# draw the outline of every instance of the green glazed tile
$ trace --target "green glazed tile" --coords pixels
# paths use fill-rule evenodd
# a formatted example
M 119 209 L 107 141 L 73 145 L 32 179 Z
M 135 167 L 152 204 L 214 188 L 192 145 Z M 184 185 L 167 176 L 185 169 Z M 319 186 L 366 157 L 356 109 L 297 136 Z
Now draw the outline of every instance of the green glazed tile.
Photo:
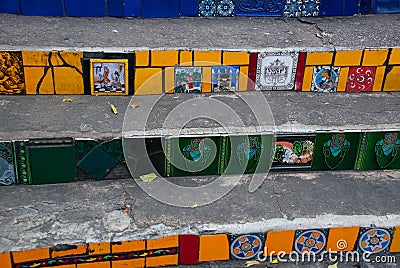
M 94 140 L 90 140 L 86 139 L 78 140 L 76 138 L 75 143 L 75 154 L 76 162 L 78 162 L 91 150 L 98 144 L 98 141 Z
M 117 165 L 118 161 L 103 150 L 100 146 L 97 146 L 87 153 L 85 157 L 80 160 L 77 164 L 79 168 L 87 173 L 97 180 L 103 179 L 111 169 Z
M 31 178 L 30 165 L 28 151 L 26 145 L 27 141 L 13 141 L 15 170 L 16 174 L 17 184 L 30 184 L 31 182 Z
M 120 162 L 120 163 L 125 161 L 123 151 L 122 145 L 122 141 L 119 137 L 118 139 L 115 139 L 101 143 L 101 148 L 105 151 L 111 156 Z

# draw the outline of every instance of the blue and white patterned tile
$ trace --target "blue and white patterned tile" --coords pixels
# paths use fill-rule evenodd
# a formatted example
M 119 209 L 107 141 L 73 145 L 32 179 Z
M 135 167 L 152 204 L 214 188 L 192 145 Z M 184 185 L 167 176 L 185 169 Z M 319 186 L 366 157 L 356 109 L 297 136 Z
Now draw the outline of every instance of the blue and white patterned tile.
M 336 92 L 337 90 L 338 83 L 340 72 L 340 67 L 322 66 L 315 66 L 314 69 L 312 82 L 311 91 L 316 92 Z
M 284 6 L 285 0 L 255 0 L 251 1 L 247 0 L 236 0 L 235 7 L 235 16 L 264 16 L 281 17 L 283 13 Z
M 249 260 L 257 258 L 258 255 L 263 249 L 265 241 L 265 234 L 246 234 L 244 235 L 233 235 L 229 236 L 230 244 L 230 255 L 231 259 L 235 260 L 239 259 L 240 260 Z
M 319 15 L 320 7 L 320 0 L 304 0 L 302 8 L 302 16 L 317 16 Z
M 284 16 L 287 17 L 300 17 L 302 12 L 303 4 L 302 0 L 286 0 L 285 6 L 284 9 Z
M 393 232 L 393 228 L 360 228 L 359 237 L 357 243 L 357 250 L 361 253 L 370 253 L 374 254 L 385 253 L 389 250 L 392 238 Z
M 305 253 L 309 253 L 316 254 L 321 253 L 326 247 L 327 242 L 328 230 L 324 229 L 325 230 L 300 230 L 296 231 L 296 232 L 293 250 L 301 254 Z
M 16 182 L 15 170 L 14 165 L 14 157 L 12 147 L 12 143 L 10 142 L 0 142 L 0 185 L 8 185 L 15 184 Z
M 199 0 L 198 9 L 198 15 L 202 17 L 212 17 L 216 16 L 217 9 L 217 5 L 216 1 L 212 0 Z
M 235 8 L 235 4 L 234 0 L 220 0 L 218 1 L 217 10 L 217 15 L 223 17 L 230 17 L 234 16 Z

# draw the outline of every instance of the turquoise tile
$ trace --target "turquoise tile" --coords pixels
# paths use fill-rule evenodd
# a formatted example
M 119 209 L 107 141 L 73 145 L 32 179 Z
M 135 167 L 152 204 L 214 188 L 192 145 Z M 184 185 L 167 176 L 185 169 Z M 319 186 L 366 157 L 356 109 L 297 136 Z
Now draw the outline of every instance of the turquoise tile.
M 103 179 L 108 173 L 108 172 L 118 164 L 118 160 L 109 155 L 106 151 L 99 146 L 97 146 L 88 152 L 86 156 L 81 159 L 77 164 L 77 167 L 84 171 L 94 178 L 94 179 L 99 180 Z

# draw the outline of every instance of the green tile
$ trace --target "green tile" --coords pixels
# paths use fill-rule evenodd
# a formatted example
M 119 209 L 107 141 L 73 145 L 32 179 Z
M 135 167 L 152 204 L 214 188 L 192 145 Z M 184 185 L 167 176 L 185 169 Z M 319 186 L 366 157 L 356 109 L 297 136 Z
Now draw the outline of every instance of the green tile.
M 118 161 L 103 150 L 100 146 L 96 146 L 83 157 L 77 164 L 80 169 L 84 171 L 97 180 L 103 179 L 111 169 L 117 165 Z
M 15 141 L 13 142 L 14 154 L 14 158 L 15 168 L 16 174 L 17 184 L 26 184 L 31 183 L 31 179 L 30 164 L 28 152 L 26 145 L 27 141 Z
M 321 133 L 317 135 L 312 164 L 312 170 L 350 170 L 354 168 L 357 154 L 361 137 L 361 133 Z
M 10 142 L 0 142 L 0 185 L 9 185 L 14 184 L 16 183 L 16 179 L 14 163 L 14 157 L 12 147 L 12 143 Z
M 30 184 L 62 183 L 75 181 L 75 152 L 74 141 L 70 137 L 65 139 L 30 139 L 27 145 L 30 163 L 31 175 L 31 179 Z
M 115 139 L 101 143 L 101 148 L 105 151 L 111 156 L 117 160 L 121 163 L 125 161 L 123 151 L 122 145 L 122 141 L 120 138 L 116 138 L 118 139 Z
M 242 174 L 263 173 L 267 173 L 270 167 L 271 161 L 273 142 L 273 135 L 254 135 L 250 136 L 245 135 L 241 136 L 237 136 L 223 137 L 227 140 L 226 145 L 225 158 L 225 166 L 219 168 L 221 171 L 225 170 L 225 174 Z
M 98 141 L 91 139 L 75 139 L 75 154 L 76 162 L 78 162 L 91 150 L 98 144 Z
M 356 170 L 364 170 L 387 169 L 400 169 L 400 132 L 372 132 L 368 133 L 363 133 L 356 162 Z

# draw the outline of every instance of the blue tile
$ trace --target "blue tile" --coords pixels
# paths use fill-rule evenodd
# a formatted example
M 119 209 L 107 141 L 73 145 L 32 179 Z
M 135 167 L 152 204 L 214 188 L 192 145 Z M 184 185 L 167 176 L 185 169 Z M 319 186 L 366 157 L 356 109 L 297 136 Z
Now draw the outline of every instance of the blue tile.
M 124 17 L 140 17 L 141 15 L 141 5 L 140 0 L 124 0 Z
M 341 16 L 343 15 L 344 1 L 342 0 L 321 0 L 320 3 L 320 11 L 319 16 Z
M 24 15 L 37 16 L 64 16 L 64 9 L 63 5 L 62 0 L 20 0 L 21 9 L 21 13 Z
M 375 0 L 374 3 L 374 13 L 382 14 L 385 13 L 400 13 L 400 1 L 398 0 Z
M 196 17 L 198 14 L 198 0 L 180 0 L 180 12 L 181 16 Z
M 85 1 L 79 0 L 64 0 L 66 13 L 66 16 L 72 16 L 93 17 L 102 17 L 106 16 L 106 11 L 105 0 L 83 0 Z
M 236 0 L 236 5 L 235 16 L 272 16 L 279 17 L 283 15 L 284 4 L 285 0 L 258 0 L 254 1 L 242 0 Z
M 372 0 L 361 0 L 360 5 L 359 12 L 362 14 L 368 14 L 372 13 Z
M 0 13 L 7 13 L 16 14 L 20 14 L 20 8 L 19 1 L 17 0 L 0 0 Z
M 346 16 L 351 16 L 359 13 L 359 10 L 360 0 L 345 0 L 344 3 L 343 15 Z
M 145 18 L 170 18 L 179 17 L 179 0 L 162 0 L 164 1 L 156 0 L 143 0 L 142 3 L 142 17 Z
M 107 0 L 107 15 L 109 16 L 120 17 L 124 16 L 124 0 Z

